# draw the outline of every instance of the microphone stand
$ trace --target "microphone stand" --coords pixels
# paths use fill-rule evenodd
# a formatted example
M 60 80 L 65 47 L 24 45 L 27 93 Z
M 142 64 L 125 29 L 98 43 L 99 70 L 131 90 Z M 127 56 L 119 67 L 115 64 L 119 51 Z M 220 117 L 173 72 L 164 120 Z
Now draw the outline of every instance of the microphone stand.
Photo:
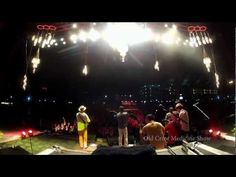
M 197 108 L 207 119 L 208 120 L 211 118 L 203 112 L 203 111 L 196 105 L 200 103 L 198 102 L 192 105 Z

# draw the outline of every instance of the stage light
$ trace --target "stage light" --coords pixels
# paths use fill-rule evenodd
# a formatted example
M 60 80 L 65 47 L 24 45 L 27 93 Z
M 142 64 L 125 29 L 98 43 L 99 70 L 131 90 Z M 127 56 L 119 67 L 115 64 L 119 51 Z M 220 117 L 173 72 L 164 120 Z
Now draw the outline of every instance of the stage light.
M 189 45 L 190 47 L 194 47 L 193 42 L 190 42 Z
M 205 40 L 208 45 L 209 42 L 207 35 L 206 37 L 205 35 Z
M 64 38 L 59 39 L 62 41 L 64 41 Z
M 93 28 L 89 31 L 88 36 L 88 38 L 93 41 L 95 41 L 99 39 L 100 38 L 100 34 L 95 30 Z
M 202 36 L 202 41 L 205 46 L 206 42 L 204 38 Z
M 23 84 L 23 90 L 26 90 L 27 82 L 27 77 L 28 76 L 24 75 Z
M 154 67 L 155 70 L 159 71 L 159 62 L 156 60 Z
M 213 130 L 211 129 L 209 129 L 209 133 L 212 134 L 213 132 Z
M 37 68 L 40 62 L 39 55 L 39 48 L 38 48 L 36 56 L 33 58 L 31 62 L 32 62 L 33 66 L 33 73 L 35 73 L 35 71 Z
M 203 57 L 203 63 L 204 63 L 206 67 L 208 72 L 210 72 L 211 63 L 211 59 L 209 57 L 205 57 L 204 59 Z
M 209 38 L 209 43 L 213 43 L 211 38 Z
M 67 44 L 65 43 L 67 42 L 63 41 L 63 45 Z
M 49 42 L 52 38 L 52 37 L 51 33 L 49 33 L 47 41 L 47 45 Z
M 21 132 L 21 137 L 24 138 L 26 138 L 26 132 L 24 131 Z
M 33 131 L 30 129 L 28 132 L 28 134 L 29 136 L 33 136 Z
M 73 23 L 72 28 L 76 29 L 74 28 L 77 28 L 77 24 L 74 24 Z
M 85 75 L 89 74 L 88 73 L 87 65 L 85 65 L 82 71 L 83 74 Z
M 78 36 L 78 39 L 83 40 L 81 41 L 86 42 L 87 38 L 88 38 L 88 34 L 86 32 L 82 31 L 81 30 Z
M 42 40 L 42 36 L 40 36 L 38 40 L 39 45 L 40 44 Z
M 55 40 L 51 40 L 50 43 L 50 45 L 53 45 L 54 41 Z
M 55 43 L 55 46 L 58 46 L 58 43 Z
M 199 42 L 200 40 L 200 39 L 198 35 L 197 34 L 196 38 Z
M 46 44 L 46 39 L 44 39 L 42 44 L 42 48 L 44 48 Z
M 176 31 L 172 29 L 169 29 L 167 32 L 162 35 L 162 42 L 166 44 L 173 44 L 176 36 Z
M 217 88 L 219 88 L 219 83 L 220 85 L 219 80 L 219 75 L 215 72 L 216 85 Z
M 32 100 L 31 96 L 27 96 L 26 100 L 28 101 L 26 102 L 30 102 Z
M 50 46 L 52 45 L 47 45 L 48 48 L 52 47 Z
M 70 38 L 72 41 L 76 41 L 77 39 L 77 35 L 74 34 L 70 36 Z
M 220 131 L 217 131 L 216 135 L 218 136 L 222 133 Z
M 177 28 L 178 27 L 174 24 L 173 23 L 172 27 L 175 31 Z
M 165 24 L 164 27 L 168 28 L 168 24 Z
M 153 40 L 154 38 L 152 31 L 148 28 L 145 28 L 141 26 L 136 23 L 108 23 L 106 29 L 103 31 L 102 36 L 105 41 L 115 50 L 117 50 L 120 54 L 122 58 L 122 61 L 124 61 L 124 57 L 126 56 L 126 52 L 128 51 L 128 46 L 130 45 L 134 45 L 143 42 Z
M 38 41 L 38 39 L 37 37 L 34 41 L 34 44 L 32 45 L 36 46 Z
M 234 83 L 233 79 L 232 81 L 231 79 L 228 83 L 231 85 Z
M 35 35 L 32 36 L 32 41 L 36 40 L 35 39 Z

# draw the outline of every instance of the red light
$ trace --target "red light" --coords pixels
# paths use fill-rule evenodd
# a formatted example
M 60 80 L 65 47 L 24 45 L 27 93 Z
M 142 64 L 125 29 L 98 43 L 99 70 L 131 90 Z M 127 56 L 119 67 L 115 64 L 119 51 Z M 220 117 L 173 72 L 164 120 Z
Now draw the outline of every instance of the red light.
M 33 131 L 31 130 L 28 131 L 29 136 L 32 136 L 33 135 Z
M 209 133 L 213 133 L 213 130 L 211 129 L 209 129 Z
M 22 133 L 23 136 L 26 136 L 26 132 L 24 130 Z
M 26 138 L 26 132 L 24 131 L 21 132 L 21 137 L 24 138 Z

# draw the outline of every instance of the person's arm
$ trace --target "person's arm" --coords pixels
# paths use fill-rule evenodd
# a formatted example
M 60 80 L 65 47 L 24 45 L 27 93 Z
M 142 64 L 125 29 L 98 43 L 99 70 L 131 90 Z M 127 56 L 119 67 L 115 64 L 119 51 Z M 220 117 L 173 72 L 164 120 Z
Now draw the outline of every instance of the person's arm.
M 86 114 L 87 123 L 90 123 L 91 121 L 88 115 Z

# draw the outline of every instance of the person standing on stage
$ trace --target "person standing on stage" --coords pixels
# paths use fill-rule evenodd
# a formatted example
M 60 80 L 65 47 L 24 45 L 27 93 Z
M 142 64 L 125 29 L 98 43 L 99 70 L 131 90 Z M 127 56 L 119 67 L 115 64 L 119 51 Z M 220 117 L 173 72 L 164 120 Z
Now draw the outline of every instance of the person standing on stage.
M 78 110 L 80 111 L 76 114 L 77 126 L 78 131 L 79 135 L 79 140 L 80 148 L 87 148 L 87 127 L 90 122 L 90 120 L 89 116 L 85 113 L 86 107 L 82 105 L 81 105 Z
M 128 113 L 124 111 L 124 107 L 122 106 L 120 106 L 119 109 L 119 111 L 116 116 L 117 117 L 118 125 L 118 132 L 119 136 L 118 138 L 119 146 L 125 145 L 123 146 L 128 146 L 128 127 L 127 129 L 128 123 Z

